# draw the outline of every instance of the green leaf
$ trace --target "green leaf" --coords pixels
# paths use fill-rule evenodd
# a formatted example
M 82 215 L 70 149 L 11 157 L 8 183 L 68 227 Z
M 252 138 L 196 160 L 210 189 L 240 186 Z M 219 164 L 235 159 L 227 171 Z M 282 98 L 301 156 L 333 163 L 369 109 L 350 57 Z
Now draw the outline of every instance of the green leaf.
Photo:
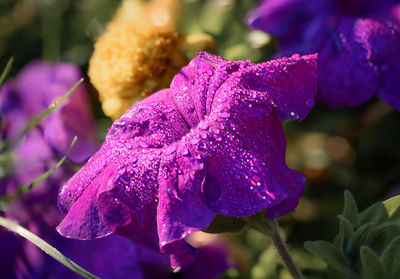
M 363 211 L 359 214 L 359 224 L 370 223 L 370 222 L 375 223 L 380 223 L 384 221 L 384 220 L 388 218 L 388 214 L 387 211 L 384 206 L 381 202 L 377 202 Z
M 45 180 L 58 168 L 64 163 L 76 142 L 77 138 L 76 136 L 75 136 L 68 150 L 64 156 L 60 159 L 55 166 L 45 173 L 36 179 L 31 183 L 27 185 L 20 187 L 13 193 L 0 196 L 0 207 L 4 207 L 3 203 L 8 203 L 9 201 L 14 200 L 19 198 L 28 192 L 36 186 Z
M 0 77 L 0 86 L 3 85 L 4 82 L 10 71 L 12 67 L 13 61 L 14 60 L 12 56 L 8 61 L 5 68 L 4 69 Z
M 337 248 L 342 249 L 347 246 L 348 243 L 353 233 L 353 227 L 349 220 L 343 216 L 342 215 L 338 215 L 339 223 L 339 233 L 338 237 L 340 240 L 340 246 Z
M 209 233 L 217 233 L 232 232 L 236 232 L 242 230 L 246 224 L 246 223 L 243 219 L 234 217 L 230 217 L 222 215 L 217 214 L 213 221 L 212 222 L 209 226 L 204 232 Z
M 364 244 L 368 245 L 382 234 L 389 230 L 392 227 L 396 227 L 396 223 L 388 221 L 380 225 L 372 227 L 366 234 L 366 235 L 364 238 Z
M 383 252 L 381 256 L 381 259 L 387 270 L 389 274 L 389 278 L 399 278 L 400 276 L 400 236 L 398 236 L 392 240 L 388 245 Z
M 329 266 L 327 268 L 328 278 L 331 279 L 339 279 L 348 278 L 347 274 L 337 270 Z M 352 278 L 354 278 L 353 276 Z
M 398 207 L 395 211 L 390 214 L 392 215 L 390 215 L 388 220 L 395 222 L 399 225 L 400 225 L 400 207 Z
M 386 279 L 388 278 L 386 270 L 384 265 L 377 255 L 367 246 L 362 246 L 360 250 L 361 264 L 361 270 L 362 278 L 369 279 Z
M 79 275 L 85 278 L 94 279 L 100 279 L 96 276 L 82 268 L 74 262 L 60 252 L 55 248 L 46 242 L 42 239 L 23 227 L 19 225 L 14 221 L 5 218 L 0 216 L 0 225 L 30 241 L 31 242 L 43 251 L 65 266 L 67 267 Z
M 347 259 L 339 249 L 333 245 L 325 241 L 306 241 L 304 247 L 310 252 L 320 257 L 330 266 L 335 269 L 351 276 L 356 275 L 350 268 L 350 265 Z
M 400 195 L 395 196 L 383 202 L 383 204 L 387 211 L 389 216 L 390 216 L 399 208 L 400 204 Z
M 368 231 L 373 225 L 372 223 L 367 223 L 358 228 L 352 235 L 349 241 L 348 248 L 347 246 L 346 253 L 350 252 L 352 254 L 356 253 L 361 245 L 364 244 L 363 241 Z
M 353 227 L 357 227 L 358 225 L 358 211 L 356 203 L 350 191 L 346 190 L 344 192 L 344 207 L 342 215 L 349 220 Z

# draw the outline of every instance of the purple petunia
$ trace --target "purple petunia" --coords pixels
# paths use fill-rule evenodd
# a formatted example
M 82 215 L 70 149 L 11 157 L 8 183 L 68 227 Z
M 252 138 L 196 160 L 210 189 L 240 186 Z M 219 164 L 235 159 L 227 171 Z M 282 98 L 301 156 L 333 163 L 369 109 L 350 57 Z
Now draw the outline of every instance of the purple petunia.
M 254 65 L 248 61 L 229 61 L 202 51 L 175 76 L 169 89 L 164 89 L 145 99 L 131 108 L 112 125 L 101 148 L 80 171 L 73 176 L 61 189 L 59 196 L 59 205 L 67 214 L 57 229 L 63 236 L 81 239 L 92 239 L 102 237 L 115 232 L 129 237 L 135 241 L 155 247 L 159 244 L 161 252 L 169 254 L 172 268 L 179 268 L 190 262 L 196 254 L 195 250 L 185 242 L 184 238 L 193 232 L 207 228 L 217 214 L 236 217 L 247 216 L 266 209 L 266 217 L 274 218 L 290 212 L 296 207 L 305 183 L 305 177 L 285 165 L 285 151 L 286 145 L 281 120 L 293 119 L 302 120 L 313 106 L 316 87 L 316 54 L 300 57 L 299 55 Z
M 351 0 L 347 1 L 333 0 L 263 0 L 258 8 L 249 15 L 247 22 L 252 28 L 259 29 L 277 36 L 279 41 L 281 55 L 285 56 L 294 53 L 310 53 L 319 52 L 318 59 L 318 92 L 317 99 L 333 107 L 349 106 L 353 107 L 361 105 L 375 95 L 392 105 L 395 109 L 400 110 L 400 87 L 397 78 L 400 74 L 400 20 L 400 8 L 398 0 Z

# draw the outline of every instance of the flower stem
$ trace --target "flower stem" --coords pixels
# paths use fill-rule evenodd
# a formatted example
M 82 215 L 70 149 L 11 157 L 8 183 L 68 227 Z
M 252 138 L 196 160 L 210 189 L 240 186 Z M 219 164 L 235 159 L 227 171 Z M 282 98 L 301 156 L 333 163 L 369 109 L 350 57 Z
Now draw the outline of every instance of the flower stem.
M 279 228 L 276 220 L 270 220 L 266 219 L 269 224 L 271 229 L 271 233 L 272 233 L 270 236 L 272 240 L 274 245 L 278 251 L 283 263 L 293 278 L 297 279 L 301 279 L 304 278 L 297 267 L 292 258 L 289 252 L 285 243 L 282 239 L 279 233 Z
M 279 228 L 276 219 L 270 220 L 261 215 L 255 215 L 255 219 L 254 217 L 248 225 L 253 228 L 264 234 L 268 235 L 270 237 L 280 256 L 284 265 L 294 279 L 304 279 L 303 275 L 300 272 L 298 268 L 294 262 L 291 256 L 285 243 L 281 237 L 279 233 Z

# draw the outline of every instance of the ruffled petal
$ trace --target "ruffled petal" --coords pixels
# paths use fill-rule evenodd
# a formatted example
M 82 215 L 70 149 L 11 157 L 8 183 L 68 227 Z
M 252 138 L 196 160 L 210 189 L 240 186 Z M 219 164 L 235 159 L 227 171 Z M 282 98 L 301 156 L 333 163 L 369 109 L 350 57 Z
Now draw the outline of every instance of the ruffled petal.
M 59 227 L 59 232 L 66 236 L 82 239 L 89 239 L 103 236 L 121 229 L 132 223 L 133 232 L 146 238 L 153 238 L 156 233 L 156 210 L 159 186 L 157 180 L 159 162 L 161 157 L 162 147 L 180 138 L 189 130 L 175 107 L 170 97 L 169 90 L 162 90 L 133 107 L 120 119 L 114 122 L 101 149 L 92 157 L 90 161 L 63 186 L 60 192 L 59 199 L 60 208 L 68 213 Z M 100 222 L 93 226 L 92 222 Z
M 397 78 L 400 76 L 400 55 L 399 51 L 400 47 L 400 34 L 397 26 L 391 26 L 372 20 L 358 20 L 356 24 L 356 31 L 355 31 L 367 47 L 369 54 L 369 59 L 376 67 L 379 74 L 379 83 L 377 95 L 382 99 L 391 105 L 397 110 L 400 110 L 400 85 Z
M 303 56 L 295 55 L 289 58 L 283 58 L 255 65 L 243 71 L 238 85 L 244 90 L 246 94 L 259 94 L 262 103 L 264 98 L 267 105 L 270 104 L 277 112 L 281 120 L 295 119 L 300 120 L 304 119 L 314 104 L 314 99 L 316 92 L 317 70 L 317 54 Z M 261 94 L 256 92 L 262 92 Z
M 159 233 L 161 252 L 173 254 L 171 258 L 172 268 L 178 268 L 188 264 L 193 257 L 194 249 L 189 249 L 183 239 L 190 233 L 207 228 L 214 218 L 216 214 L 204 203 L 202 196 L 202 186 L 204 182 L 205 172 L 206 172 L 204 162 L 200 155 L 196 153 L 188 137 L 184 137 L 178 144 L 174 144 L 165 149 L 160 167 L 159 176 L 160 194 L 157 212 L 158 234 Z
M 303 119 L 313 105 L 313 100 L 316 88 L 316 55 L 296 56 L 253 66 L 249 61 L 229 61 L 201 52 L 174 80 L 170 90 L 162 90 L 134 106 L 120 119 L 114 122 L 101 149 L 62 189 L 60 195 L 60 206 L 69 213 L 65 219 L 69 226 L 62 233 L 80 237 L 95 237 L 112 232 L 120 233 L 129 226 L 125 233 L 148 235 L 158 232 L 161 251 L 170 255 L 171 264 L 175 269 L 187 265 L 197 252 L 183 240 L 191 232 L 207 228 L 217 213 L 232 216 L 247 216 L 266 208 L 268 216 L 275 217 L 293 210 L 304 187 L 304 176 L 286 167 L 285 160 L 285 141 L 280 119 Z M 98 221 L 91 232 L 82 222 Z M 77 221 L 73 225 L 74 213 Z
M 299 53 L 303 54 L 316 52 L 325 36 L 329 31 L 332 19 L 327 17 L 332 10 L 334 5 L 331 0 L 316 0 L 312 1 L 296 0 L 266 0 L 261 3 L 259 7 L 250 13 L 245 22 L 252 28 L 261 30 L 271 34 L 277 36 L 279 40 L 279 49 L 280 55 L 286 56 L 295 53 Z
M 194 59 L 177 74 L 175 76 L 171 83 L 171 95 L 176 105 L 189 127 L 194 128 L 204 116 L 210 112 L 211 105 L 216 91 L 221 85 L 233 72 L 238 71 L 240 67 L 244 67 L 251 64 L 247 61 L 228 61 L 217 56 L 204 52 L 199 52 Z
M 319 100 L 334 108 L 344 106 L 356 107 L 368 101 L 375 93 L 378 87 L 379 77 L 377 68 L 372 62 L 370 58 L 371 47 L 368 41 L 363 38 L 363 36 L 367 30 L 359 27 L 358 21 L 350 20 L 346 20 L 339 26 L 337 31 L 323 48 L 319 54 L 318 61 L 318 67 L 319 81 L 318 79 L 319 93 L 317 96 Z

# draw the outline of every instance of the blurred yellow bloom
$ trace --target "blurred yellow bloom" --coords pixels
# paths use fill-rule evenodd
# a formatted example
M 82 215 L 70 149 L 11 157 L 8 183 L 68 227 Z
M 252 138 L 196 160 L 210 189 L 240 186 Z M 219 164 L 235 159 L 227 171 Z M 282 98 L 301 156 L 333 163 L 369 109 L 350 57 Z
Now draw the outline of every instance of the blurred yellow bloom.
M 118 118 L 137 100 L 169 85 L 172 78 L 179 70 L 183 66 L 189 62 L 184 53 L 190 50 L 201 50 L 214 45 L 211 37 L 205 34 L 184 36 L 176 32 L 176 19 L 179 12 L 178 0 L 155 0 L 151 1 L 125 0 L 113 20 L 107 27 L 105 33 L 100 37 L 95 45 L 95 49 L 89 63 L 89 77 L 99 93 L 104 113 L 114 119 Z

